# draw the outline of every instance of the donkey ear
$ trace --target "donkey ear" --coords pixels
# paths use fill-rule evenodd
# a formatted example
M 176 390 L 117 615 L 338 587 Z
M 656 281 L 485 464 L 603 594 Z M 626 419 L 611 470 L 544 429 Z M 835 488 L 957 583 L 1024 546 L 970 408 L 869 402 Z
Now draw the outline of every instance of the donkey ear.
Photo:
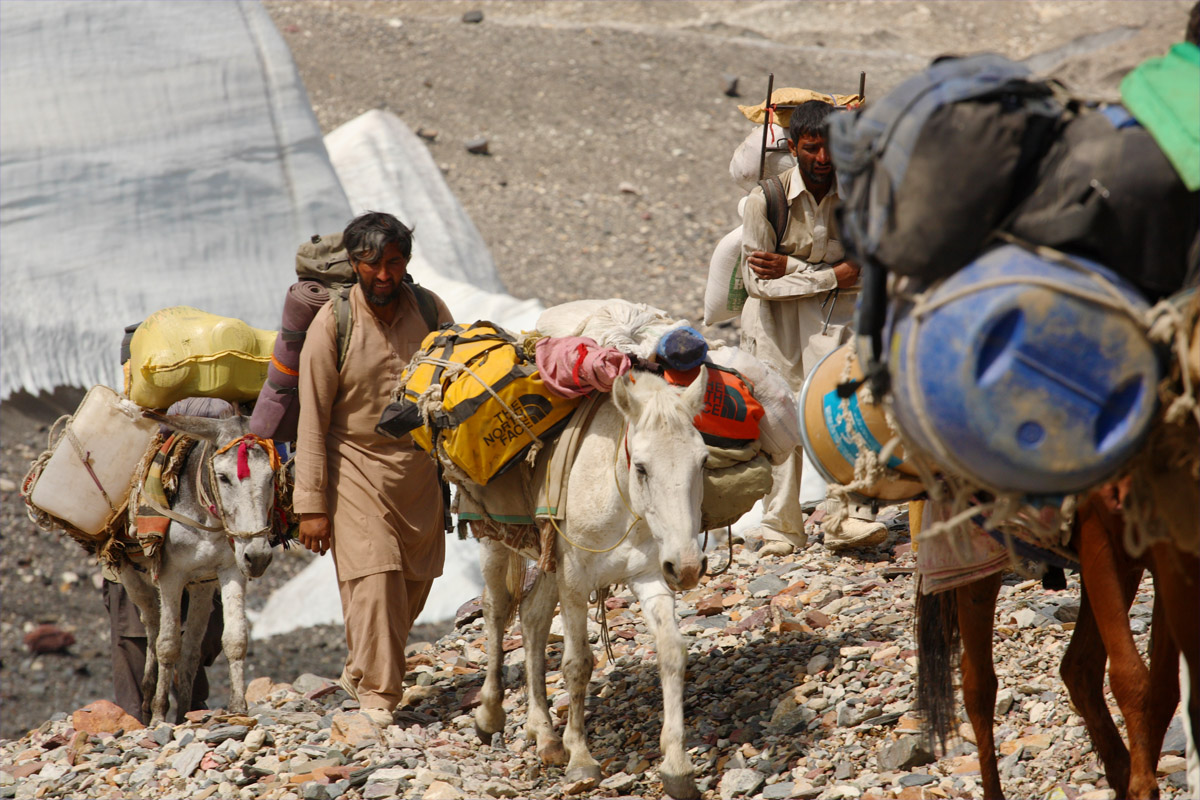
M 695 379 L 685 390 L 682 395 L 683 402 L 693 417 L 700 414 L 703 409 L 708 379 L 708 371 L 707 366 L 702 365 Z
M 618 377 L 613 384 L 611 393 L 614 403 L 625 418 L 632 422 L 636 422 L 640 417 L 640 405 L 632 388 L 632 380 L 627 373 Z
M 166 415 L 150 410 L 143 410 L 144 416 L 157 421 L 161 424 L 185 434 L 217 444 L 221 443 L 223 424 L 224 420 L 203 417 L 183 415 Z

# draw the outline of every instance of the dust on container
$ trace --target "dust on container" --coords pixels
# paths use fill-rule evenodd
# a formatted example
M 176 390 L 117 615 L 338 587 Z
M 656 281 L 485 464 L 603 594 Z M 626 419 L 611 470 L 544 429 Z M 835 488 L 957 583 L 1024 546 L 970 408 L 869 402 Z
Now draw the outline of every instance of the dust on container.
M 1004 245 L 991 250 L 929 291 L 924 302 L 893 307 L 889 346 L 895 417 L 903 433 L 946 471 L 963 475 L 991 488 L 1036 496 L 1079 492 L 1110 478 L 1141 446 L 1156 409 L 1156 388 L 1161 372 L 1159 357 L 1135 315 L 1143 315 L 1149 307 L 1137 290 L 1109 270 L 1079 258 L 1062 265 L 1014 245 Z

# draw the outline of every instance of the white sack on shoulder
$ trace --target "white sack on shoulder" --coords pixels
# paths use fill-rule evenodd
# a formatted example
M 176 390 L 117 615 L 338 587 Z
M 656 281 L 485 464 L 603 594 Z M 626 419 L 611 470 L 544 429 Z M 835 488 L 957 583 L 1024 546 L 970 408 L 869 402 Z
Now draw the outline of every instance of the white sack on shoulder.
M 741 188 L 748 192 L 756 186 L 759 180 L 759 168 L 762 151 L 763 131 L 761 127 L 756 125 L 736 149 L 729 165 L 730 175 Z M 793 166 L 795 162 L 790 153 L 785 150 L 781 152 L 768 152 L 765 163 L 764 178 L 780 174 Z M 772 125 L 768 137 L 768 147 L 786 142 L 787 130 L 778 125 Z
M 764 408 L 764 415 L 760 422 L 760 442 L 762 449 L 777 466 L 801 445 L 797 405 L 795 397 L 784 378 L 776 371 L 752 355 L 733 346 L 724 346 L 709 351 L 709 360 L 718 365 L 735 370 L 752 383 L 754 396 Z
M 704 324 L 711 325 L 740 317 L 744 297 L 739 301 L 730 299 L 730 291 L 735 272 L 738 268 L 741 255 L 742 226 L 740 225 L 724 236 L 714 250 L 709 266 L 707 282 L 704 297 Z

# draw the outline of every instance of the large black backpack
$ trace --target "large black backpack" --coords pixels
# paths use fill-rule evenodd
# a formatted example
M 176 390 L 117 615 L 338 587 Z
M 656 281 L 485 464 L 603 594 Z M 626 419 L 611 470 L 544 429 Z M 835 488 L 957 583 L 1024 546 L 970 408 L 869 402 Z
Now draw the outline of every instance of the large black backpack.
M 1027 67 L 997 55 L 987 54 L 940 61 L 863 108 L 831 116 L 829 142 L 839 182 L 839 234 L 850 258 L 862 266 L 878 266 L 896 273 L 931 280 L 949 275 L 975 258 L 993 231 L 1031 188 L 1038 164 L 1069 115 L 1050 84 L 1034 79 Z

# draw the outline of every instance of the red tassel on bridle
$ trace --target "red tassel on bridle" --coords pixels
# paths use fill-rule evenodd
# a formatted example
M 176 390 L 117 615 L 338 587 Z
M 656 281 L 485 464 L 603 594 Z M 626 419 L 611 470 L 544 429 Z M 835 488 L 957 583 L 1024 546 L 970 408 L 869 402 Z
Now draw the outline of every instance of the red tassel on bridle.
M 239 481 L 245 480 L 250 474 L 250 470 L 248 460 L 248 448 L 251 443 L 244 438 L 239 445 L 238 451 L 237 470 L 237 476 Z

